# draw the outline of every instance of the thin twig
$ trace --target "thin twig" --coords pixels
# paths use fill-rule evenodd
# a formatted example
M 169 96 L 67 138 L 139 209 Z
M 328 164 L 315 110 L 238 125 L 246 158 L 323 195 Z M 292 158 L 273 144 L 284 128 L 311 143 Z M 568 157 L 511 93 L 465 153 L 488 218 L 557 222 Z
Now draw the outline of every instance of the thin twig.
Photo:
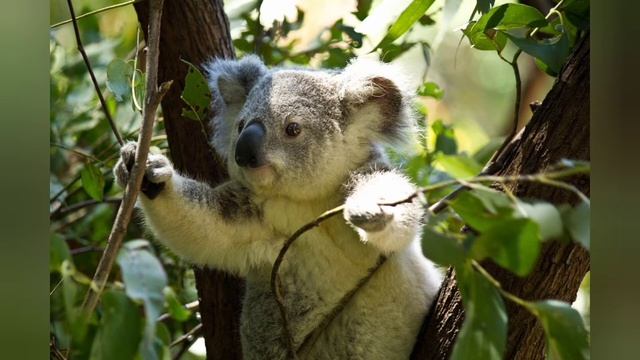
M 148 45 L 149 49 L 146 67 L 147 79 L 142 128 L 139 135 L 134 164 L 131 170 L 129 179 L 124 191 L 123 199 L 118 211 L 108 239 L 107 245 L 98 265 L 93 278 L 94 288 L 89 289 L 83 305 L 84 315 L 89 316 L 95 308 L 105 285 L 129 223 L 143 178 L 154 126 L 156 112 L 164 95 L 172 83 L 164 83 L 158 88 L 157 81 L 159 49 L 160 25 L 164 0 L 152 0 L 149 4 L 149 16 Z
M 80 19 L 106 11 L 140 2 L 146 0 L 132 0 L 121 3 L 108 6 L 92 11 L 79 15 L 76 19 Z M 50 26 L 50 30 L 55 28 L 72 22 L 74 19 L 69 19 L 56 23 Z
M 297 359 L 296 349 L 295 348 L 291 331 L 289 324 L 283 297 L 280 291 L 278 272 L 286 254 L 291 245 L 304 233 L 319 225 L 324 221 L 343 212 L 344 205 L 341 205 L 324 213 L 311 222 L 306 224 L 293 233 L 284 243 L 274 263 L 271 274 L 271 279 L 270 283 L 272 293 L 276 300 L 283 322 L 283 334 L 287 343 L 287 347 L 289 354 L 293 359 Z
M 99 204 L 105 203 L 118 204 L 121 202 L 122 198 L 108 198 L 101 200 L 88 200 L 84 201 L 65 207 L 60 207 L 58 208 L 50 214 L 50 220 L 57 220 L 62 218 L 69 214 L 73 213 L 82 209 Z
M 81 39 L 76 17 L 72 2 L 71 0 L 67 0 L 75 35 L 77 48 L 81 55 L 84 61 L 97 94 L 103 111 L 119 144 L 121 145 L 125 144 L 108 109 L 107 105 L 92 68 L 88 57 L 86 53 Z
M 178 338 L 168 346 L 173 347 L 179 344 L 184 341 L 186 341 L 191 337 L 197 337 L 198 333 L 201 331 L 202 327 L 202 323 L 200 323 L 193 328 L 188 332 Z
M 186 309 L 191 311 L 196 310 L 199 308 L 199 301 L 197 300 L 192 302 L 191 302 L 184 305 Z M 170 318 L 172 314 L 168 313 L 164 313 L 157 318 L 156 322 L 161 322 Z

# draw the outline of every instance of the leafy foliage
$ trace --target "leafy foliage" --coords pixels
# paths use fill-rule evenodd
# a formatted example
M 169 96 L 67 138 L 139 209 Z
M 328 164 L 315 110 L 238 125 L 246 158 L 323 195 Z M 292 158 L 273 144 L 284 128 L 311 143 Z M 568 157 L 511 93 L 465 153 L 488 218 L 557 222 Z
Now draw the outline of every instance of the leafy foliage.
M 97 311 L 86 318 L 80 310 L 114 218 L 114 203 L 121 195 L 121 189 L 114 187 L 111 171 L 119 153 L 83 63 L 64 26 L 51 30 L 50 51 L 51 101 L 50 130 L 51 144 L 50 210 L 52 219 L 50 240 L 51 330 L 54 345 L 69 359 L 165 359 L 176 355 L 180 349 L 169 345 L 199 324 L 198 312 L 187 309 L 184 304 L 198 300 L 191 267 L 146 238 L 148 234 L 134 221 L 129 227 L 125 243 Z M 452 358 L 502 358 L 505 349 L 507 320 L 503 298 L 515 301 L 538 317 L 547 335 L 547 351 L 553 359 L 588 359 L 588 335 L 580 315 L 566 303 L 549 300 L 533 303 L 512 297 L 476 267 L 477 261 L 488 258 L 519 276 L 527 276 L 535 265 L 543 241 L 576 241 L 588 248 L 590 204 L 583 200 L 576 206 L 550 204 L 533 199 L 520 199 L 497 190 L 504 184 L 475 181 L 501 142 L 495 138 L 473 152 L 462 143 L 458 128 L 428 113 L 436 103 L 452 95 L 441 82 L 422 79 L 416 90 L 416 109 L 420 114 L 420 146 L 410 151 L 388 150 L 390 159 L 404 170 L 415 183 L 430 190 L 425 192 L 427 203 L 434 204 L 461 183 L 471 188 L 448 202 L 448 209 L 427 219 L 422 239 L 424 254 L 438 264 L 454 266 L 460 284 L 466 315 Z M 256 2 L 229 16 L 237 55 L 255 53 L 269 65 L 300 65 L 325 68 L 343 68 L 354 57 L 370 50 L 384 62 L 393 62 L 414 49 L 429 66 L 431 45 L 421 32 L 443 21 L 432 7 L 433 0 L 413 0 L 392 23 L 381 40 L 375 42 L 346 16 L 332 22 L 303 47 L 294 35 L 303 28 L 311 15 L 298 8 L 295 20 L 286 19 L 263 27 Z M 477 0 L 472 18 L 462 32 L 475 49 L 503 53 L 511 46 L 535 58 L 539 68 L 556 76 L 576 42 L 589 25 L 589 0 L 562 0 L 546 15 L 526 5 L 510 3 L 494 7 L 494 0 Z M 84 43 L 95 73 L 105 92 L 108 110 L 126 139 L 136 138 L 140 124 L 140 106 L 144 98 L 145 75 L 139 68 L 135 17 L 124 31 L 111 29 L 94 14 L 79 21 Z M 183 118 L 199 121 L 204 128 L 211 96 L 199 64 L 184 63 L 189 70 L 185 79 Z M 359 0 L 354 15 L 359 21 L 366 20 L 376 11 L 375 1 Z M 163 121 L 158 123 L 152 145 L 159 151 L 167 151 Z M 589 164 L 564 161 L 559 169 L 584 173 Z

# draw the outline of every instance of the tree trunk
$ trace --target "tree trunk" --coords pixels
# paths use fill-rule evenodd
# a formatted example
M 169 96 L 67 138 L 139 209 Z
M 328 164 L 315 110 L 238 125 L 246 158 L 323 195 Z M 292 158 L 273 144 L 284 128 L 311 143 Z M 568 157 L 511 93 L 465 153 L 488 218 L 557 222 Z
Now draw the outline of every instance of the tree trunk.
M 500 163 L 504 164 L 498 175 L 524 174 L 544 171 L 563 158 L 585 160 L 590 160 L 589 95 L 589 34 L 580 41 L 553 87 L 520 136 L 501 156 Z M 578 244 L 563 245 L 557 242 L 549 242 L 543 247 L 538 264 L 533 272 L 525 278 L 520 278 L 489 262 L 483 264 L 499 280 L 505 289 L 527 300 L 533 300 L 553 298 L 570 302 L 574 301 L 581 282 L 590 268 L 590 260 L 588 252 Z M 451 353 L 458 332 L 464 319 L 464 312 L 454 273 L 450 268 L 437 299 L 425 320 L 412 355 L 412 359 L 447 359 Z M 505 359 L 544 359 L 545 349 L 544 333 L 537 320 L 524 309 L 507 301 L 507 310 L 509 317 L 509 327 Z M 569 192 L 552 187 L 531 183 L 523 183 L 510 187 L 518 197 L 542 199 L 554 203 L 575 203 L 578 199 Z M 569 181 L 585 193 L 589 195 L 589 177 L 579 176 Z
M 164 122 L 172 160 L 179 171 L 192 177 L 204 180 L 214 186 L 226 178 L 225 167 L 220 159 L 211 155 L 206 138 L 202 133 L 199 123 L 181 116 L 182 109 L 185 105 L 179 97 L 183 90 L 187 66 L 180 59 L 186 60 L 198 66 L 214 57 L 235 58 L 228 22 L 221 0 L 166 0 L 164 4 L 160 42 L 159 83 L 173 79 L 173 85 L 162 101 Z M 213 270 L 195 268 L 203 327 L 208 359 L 242 359 L 239 337 L 239 318 L 243 285 L 241 280 L 228 274 Z M 148 24 L 148 2 L 135 3 L 135 9 L 145 32 Z

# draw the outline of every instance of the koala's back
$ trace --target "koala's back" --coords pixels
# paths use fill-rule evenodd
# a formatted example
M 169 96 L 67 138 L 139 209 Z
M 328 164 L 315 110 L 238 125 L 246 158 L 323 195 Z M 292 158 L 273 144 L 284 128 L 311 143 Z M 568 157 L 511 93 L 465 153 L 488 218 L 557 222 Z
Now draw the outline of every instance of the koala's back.
M 439 285 L 441 275 L 422 255 L 419 244 L 415 243 L 401 252 L 391 256 L 367 283 L 356 294 L 342 311 L 318 337 L 303 358 L 316 359 L 404 359 L 409 357 L 416 335 Z M 318 228 L 306 233 L 289 251 L 281 272 L 281 279 L 291 329 L 294 334 L 294 342 L 299 346 L 324 319 L 346 293 L 355 287 L 356 283 L 367 275 L 370 268 L 376 264 L 379 253 L 359 240 L 356 233 L 339 218 L 334 218 Z M 269 285 L 270 265 L 248 274 L 242 318 L 242 340 L 245 359 L 285 359 L 287 354 L 282 337 L 282 324 L 279 311 Z

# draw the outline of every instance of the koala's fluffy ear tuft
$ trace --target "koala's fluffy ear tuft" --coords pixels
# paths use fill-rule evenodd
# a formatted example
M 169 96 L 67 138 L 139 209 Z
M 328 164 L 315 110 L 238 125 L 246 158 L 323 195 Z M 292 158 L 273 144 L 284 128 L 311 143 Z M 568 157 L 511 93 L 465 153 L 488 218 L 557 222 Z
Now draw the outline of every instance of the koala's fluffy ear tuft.
M 205 65 L 213 100 L 212 106 L 213 116 L 211 123 L 215 133 L 211 141 L 218 154 L 225 159 L 228 157 L 229 148 L 232 142 L 231 133 L 235 127 L 236 118 L 250 91 L 262 77 L 268 73 L 268 69 L 257 56 L 249 55 L 240 60 L 230 60 L 216 59 Z
M 243 103 L 249 92 L 261 77 L 269 71 L 258 57 L 253 55 L 249 55 L 239 60 L 230 60 L 216 59 L 205 66 L 209 80 L 209 84 L 214 96 L 218 96 L 228 105 L 239 104 Z
M 415 124 L 411 103 L 413 98 L 413 93 L 408 85 L 408 81 L 393 66 L 370 60 L 358 59 L 349 65 L 340 76 L 342 84 L 340 94 L 341 100 L 346 111 L 348 127 L 350 123 L 359 123 L 364 127 L 374 130 L 379 140 L 390 143 L 399 143 L 407 141 L 413 132 Z

